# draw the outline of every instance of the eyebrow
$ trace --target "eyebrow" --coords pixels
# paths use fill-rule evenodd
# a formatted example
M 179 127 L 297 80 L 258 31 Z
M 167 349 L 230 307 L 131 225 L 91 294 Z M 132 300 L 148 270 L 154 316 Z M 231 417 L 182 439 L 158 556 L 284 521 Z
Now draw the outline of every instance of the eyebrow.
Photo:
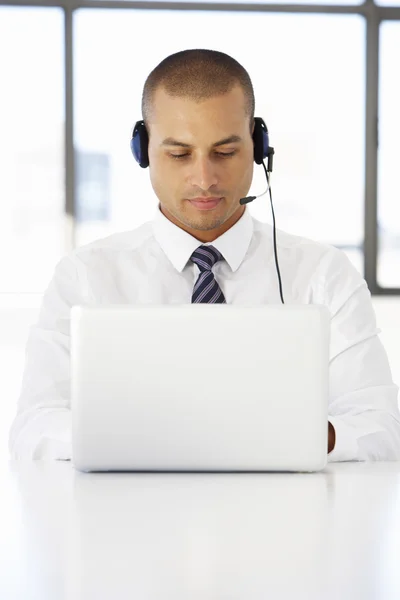
M 237 135 L 232 135 L 228 137 L 218 141 L 213 144 L 212 147 L 216 147 L 222 145 L 233 143 L 241 142 L 242 138 Z M 161 145 L 164 146 L 177 146 L 187 148 L 193 147 L 189 144 L 178 141 L 171 137 L 167 137 L 169 138 L 164 139 Z

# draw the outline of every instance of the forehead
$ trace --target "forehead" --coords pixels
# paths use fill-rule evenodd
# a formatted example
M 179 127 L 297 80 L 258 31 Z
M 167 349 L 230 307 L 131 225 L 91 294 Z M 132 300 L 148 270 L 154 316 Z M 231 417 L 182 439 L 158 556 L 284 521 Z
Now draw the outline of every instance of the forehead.
M 171 96 L 162 88 L 157 89 L 153 98 L 150 124 L 158 130 L 163 130 L 166 136 L 174 134 L 170 131 L 165 131 L 167 129 L 193 128 L 193 130 L 205 130 L 210 127 L 219 131 L 242 131 L 247 126 L 248 118 L 246 111 L 245 98 L 241 86 L 236 86 L 227 93 L 201 100 L 197 100 L 182 96 Z

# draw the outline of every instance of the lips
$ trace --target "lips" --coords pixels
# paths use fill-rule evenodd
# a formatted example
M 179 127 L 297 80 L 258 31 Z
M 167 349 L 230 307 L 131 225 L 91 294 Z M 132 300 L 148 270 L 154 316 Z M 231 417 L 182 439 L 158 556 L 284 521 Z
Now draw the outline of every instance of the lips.
M 206 198 L 202 197 L 204 198 L 197 198 L 189 200 L 192 205 L 197 208 L 201 210 L 205 210 L 214 208 L 219 204 L 222 199 L 223 198 L 218 197 L 214 197 Z

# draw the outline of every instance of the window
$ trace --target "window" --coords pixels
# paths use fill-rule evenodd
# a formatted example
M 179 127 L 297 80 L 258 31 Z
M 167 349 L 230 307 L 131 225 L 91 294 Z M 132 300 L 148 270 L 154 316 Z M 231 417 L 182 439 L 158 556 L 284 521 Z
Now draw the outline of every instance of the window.
M 153 11 L 80 9 L 75 15 L 75 107 L 75 139 L 79 160 L 92 165 L 94 175 L 87 175 L 90 181 L 78 182 L 77 195 L 87 217 L 78 221 L 77 240 L 79 244 L 120 229 L 134 228 L 152 216 L 157 201 L 150 184 L 148 170 L 140 169 L 131 155 L 129 145 L 132 127 L 141 117 L 140 103 L 143 84 L 150 70 L 167 55 L 184 48 L 205 47 L 228 52 L 244 65 L 253 81 L 256 99 L 256 116 L 262 116 L 269 127 L 271 145 L 275 146 L 274 169 L 271 180 L 277 228 L 343 247 L 360 270 L 364 269 L 361 250 L 363 235 L 364 151 L 364 107 L 365 81 L 364 50 L 365 28 L 363 19 L 357 16 L 216 12 L 211 17 L 208 12 L 162 11 L 157 16 L 165 26 L 157 32 L 157 44 L 148 44 L 148 35 L 155 17 Z M 269 199 L 266 195 L 248 206 L 258 220 L 272 222 Z M 250 193 L 260 193 L 266 189 L 263 167 L 255 165 L 253 184 Z M 252 44 L 241 43 L 244 31 L 252 31 Z M 193 32 L 193 18 L 198 26 Z M 96 189 L 104 192 L 91 194 Z
M 376 2 L 378 5 L 387 6 L 396 6 L 400 7 L 400 0 L 376 0 Z
M 238 0 L 235 2 L 231 2 L 231 0 L 221 0 L 217 3 L 244 4 L 247 2 L 253 4 L 284 4 L 299 5 L 304 4 L 335 5 L 356 5 L 361 3 L 361 0 L 311 0 L 306 3 L 302 0 L 292 0 L 290 3 L 285 0 L 270 0 L 269 2 L 265 2 L 265 0 Z M 201 0 L 201 4 L 208 4 L 212 2 L 212 0 Z M 188 0 L 178 0 L 180 2 L 184 2 Z M 388 0 L 389 1 L 396 2 L 396 0 Z M 148 0 L 150 4 L 153 0 Z M 166 0 L 159 0 L 162 1 L 168 1 Z
M 378 284 L 383 287 L 400 288 L 400 198 L 398 177 L 400 153 L 399 147 L 400 131 L 400 92 L 398 74 L 398 58 L 400 54 L 400 22 L 386 22 L 381 23 L 380 33 L 379 94 L 379 129 L 378 182 L 378 251 L 377 274 Z
M 42 292 L 47 284 L 57 259 L 64 253 L 64 117 L 63 14 L 59 8 L 0 8 L 0 55 L 3 59 L 1 63 L 0 158 L 1 169 L 0 188 L 1 208 L 0 231 L 0 247 L 1 265 L 0 292 Z

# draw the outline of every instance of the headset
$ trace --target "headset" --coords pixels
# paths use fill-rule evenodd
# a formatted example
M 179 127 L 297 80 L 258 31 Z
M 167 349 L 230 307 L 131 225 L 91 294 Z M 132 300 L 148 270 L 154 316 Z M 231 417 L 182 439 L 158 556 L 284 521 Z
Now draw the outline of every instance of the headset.
M 246 197 L 240 199 L 240 204 L 243 205 L 250 202 L 263 195 L 269 191 L 270 200 L 273 219 L 273 236 L 275 261 L 279 285 L 280 296 L 282 304 L 284 304 L 281 277 L 278 262 L 276 242 L 276 233 L 275 216 L 273 207 L 269 173 L 272 173 L 273 165 L 274 148 L 269 145 L 269 136 L 268 129 L 263 119 L 259 117 L 254 117 L 254 124 L 253 138 L 254 150 L 254 161 L 258 164 L 262 164 L 264 169 L 267 181 L 268 187 L 266 191 L 259 195 Z M 145 168 L 149 167 L 148 146 L 149 142 L 147 130 L 144 121 L 140 120 L 135 123 L 130 144 L 132 154 L 140 167 Z M 266 157 L 268 159 L 266 167 L 263 161 Z

